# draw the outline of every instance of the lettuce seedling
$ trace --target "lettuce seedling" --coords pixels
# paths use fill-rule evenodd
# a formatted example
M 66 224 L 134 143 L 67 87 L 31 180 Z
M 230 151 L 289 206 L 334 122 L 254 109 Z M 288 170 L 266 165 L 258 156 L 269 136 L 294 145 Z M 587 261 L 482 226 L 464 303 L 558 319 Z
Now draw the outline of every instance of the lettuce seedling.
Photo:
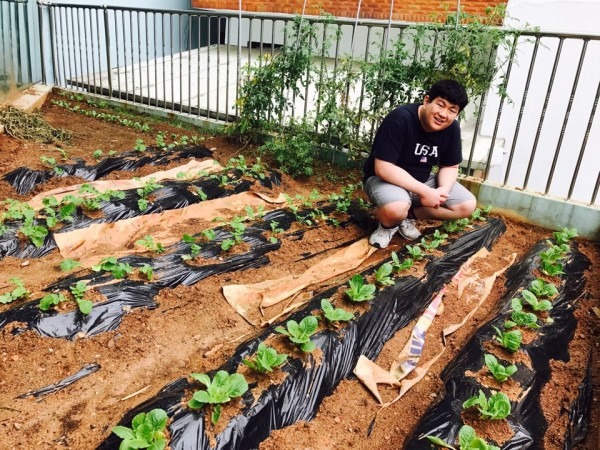
M 283 364 L 287 360 L 288 354 L 280 354 L 274 349 L 267 346 L 262 342 L 259 345 L 254 359 L 243 359 L 242 363 L 249 367 L 253 370 L 260 373 L 272 372 L 274 368 Z
M 495 393 L 488 399 L 483 391 L 479 390 L 479 396 L 474 396 L 466 400 L 463 404 L 463 410 L 473 406 L 477 406 L 482 418 L 492 420 L 500 420 L 505 418 L 511 413 L 511 406 L 510 401 L 507 395 L 501 392 Z
M 221 404 L 226 403 L 232 398 L 239 397 L 245 393 L 248 389 L 248 385 L 243 375 L 236 373 L 230 374 L 223 370 L 219 370 L 215 375 L 212 382 L 207 374 L 193 373 L 189 376 L 194 379 L 205 385 L 207 389 L 194 392 L 192 399 L 188 403 L 189 408 L 198 409 L 203 407 L 207 404 L 214 404 L 215 406 L 212 416 L 212 423 L 216 424 L 219 419 L 221 411 Z
M 392 285 L 396 284 L 390 276 L 393 270 L 393 265 L 389 263 L 385 263 L 379 267 L 375 272 L 375 282 L 383 286 Z
M 506 367 L 499 363 L 497 359 L 494 355 L 490 354 L 485 354 L 484 358 L 485 360 L 485 364 L 490 372 L 492 374 L 496 381 L 502 383 L 506 381 L 517 371 L 517 367 L 513 364 Z
M 392 267 L 394 272 L 400 272 L 406 270 L 407 270 L 412 267 L 414 263 L 412 259 L 411 258 L 407 258 L 402 262 L 401 263 L 395 251 L 391 253 L 392 263 Z
M 62 302 L 66 301 L 66 297 L 60 293 L 53 293 L 45 295 L 40 301 L 39 306 L 40 310 L 47 311 L 53 306 L 57 305 Z
M 82 314 L 87 315 L 92 311 L 93 304 L 90 300 L 86 300 L 83 298 L 87 289 L 87 284 L 83 281 L 79 281 L 74 285 L 70 286 L 70 290 L 77 304 L 79 309 Z
M 538 278 L 531 283 L 529 290 L 535 295 L 539 298 L 552 298 L 558 294 L 558 290 L 555 285 L 551 283 L 546 283 L 543 279 Z
M 539 328 L 539 325 L 537 323 L 537 316 L 533 313 L 528 313 L 524 312 L 521 300 L 518 298 L 513 298 L 511 303 L 513 310 L 511 317 L 512 320 L 505 322 L 505 328 L 512 328 L 516 326 L 520 326 L 535 329 Z
M 433 239 L 430 241 L 427 240 L 426 237 L 423 237 L 420 242 L 424 249 L 428 251 L 432 251 L 434 250 L 440 245 L 441 241 L 440 241 Z
M 48 234 L 48 229 L 41 225 L 33 225 L 33 222 L 25 222 L 23 226 L 19 230 L 19 232 L 29 239 L 35 247 L 40 248 L 44 243 L 45 239 Z
M 440 242 L 440 244 L 445 241 L 448 237 L 448 234 L 439 232 L 439 229 L 436 229 L 433 234 L 433 239 Z
M 141 273 L 147 276 L 148 281 L 152 281 L 153 277 L 153 267 L 148 264 L 144 264 L 138 269 L 140 273 Z
M 477 437 L 475 430 L 470 425 L 463 425 L 459 431 L 459 450 L 500 450 L 499 447 L 489 444 L 482 439 Z M 450 445 L 438 437 L 430 436 L 425 436 L 429 441 L 435 445 L 453 450 L 457 449 Z
M 316 348 L 316 344 L 311 341 L 310 338 L 316 331 L 318 326 L 318 319 L 313 316 L 307 316 L 298 323 L 292 319 L 287 322 L 287 329 L 281 326 L 274 328 L 277 332 L 288 336 L 289 340 L 298 345 L 303 352 L 310 353 Z
M 503 347 L 512 352 L 518 351 L 521 345 L 522 339 L 522 333 L 518 330 L 514 330 L 506 332 L 503 332 L 495 326 L 493 327 L 497 332 L 496 340 L 501 343 Z
M 154 178 L 150 178 L 150 179 L 143 183 L 142 187 L 137 189 L 136 191 L 139 197 L 138 202 L 138 207 L 140 211 L 145 211 L 147 208 L 149 203 L 148 198 L 152 192 L 158 189 L 163 187 L 163 185 L 156 183 Z M 139 177 L 137 180 L 139 181 Z
M 349 321 L 354 318 L 354 314 L 345 310 L 341 308 L 334 308 L 328 299 L 321 299 L 321 308 L 323 312 L 326 319 L 330 322 L 334 322 Z
M 23 299 L 29 296 L 30 292 L 26 289 L 22 280 L 16 277 L 13 277 L 8 280 L 16 287 L 13 290 L 4 294 L 0 295 L 0 303 L 5 304 L 10 303 L 14 301 L 19 299 Z
M 414 261 L 418 261 L 424 257 L 424 255 L 421 249 L 418 245 L 412 246 L 410 245 L 406 245 L 406 248 L 411 257 Z
M 119 263 L 115 257 L 108 257 L 101 260 L 99 264 L 92 266 L 92 270 L 96 272 L 103 271 L 111 272 L 114 278 L 119 279 L 124 278 L 126 274 L 131 273 L 133 269 L 130 264 L 126 263 Z
M 376 290 L 376 286 L 371 284 L 365 284 L 365 281 L 361 275 L 357 274 L 349 280 L 350 289 L 345 291 L 347 296 L 354 302 L 360 302 L 370 300 L 374 298 L 374 294 Z
M 521 294 L 526 303 L 529 304 L 534 311 L 548 311 L 552 309 L 552 303 L 548 300 L 540 300 L 531 292 L 527 290 L 522 290 Z
M 165 249 L 161 243 L 154 241 L 153 237 L 149 235 L 145 235 L 144 238 L 136 241 L 136 245 L 139 245 L 144 247 L 149 251 L 159 254 L 164 253 Z
M 73 270 L 81 265 L 81 263 L 72 259 L 66 258 L 68 259 L 65 259 L 61 262 L 60 267 L 61 271 L 66 272 Z
M 119 445 L 119 450 L 139 449 L 162 450 L 166 447 L 166 440 L 165 431 L 168 419 L 167 413 L 164 410 L 156 408 L 148 413 L 141 413 L 135 416 L 132 422 L 132 428 L 121 426 L 114 426 L 111 431 L 124 440 Z
M 568 241 L 577 236 L 578 236 L 577 232 L 575 228 L 570 229 L 566 227 L 562 227 L 560 231 L 553 232 L 553 237 L 559 245 L 568 244 Z
M 274 244 L 278 242 L 278 240 L 277 236 L 282 233 L 283 233 L 283 229 L 278 227 L 279 223 L 276 221 L 272 221 L 269 223 L 271 230 L 271 234 L 272 234 L 269 240 L 272 244 Z
M 211 241 L 215 239 L 216 238 L 216 234 L 214 230 L 212 229 L 206 229 L 201 232 L 201 234 L 209 241 Z
M 558 276 L 564 274 L 563 268 L 562 264 L 558 262 L 554 263 L 548 261 L 542 260 L 540 265 L 541 265 L 542 274 L 543 273 L 549 276 Z

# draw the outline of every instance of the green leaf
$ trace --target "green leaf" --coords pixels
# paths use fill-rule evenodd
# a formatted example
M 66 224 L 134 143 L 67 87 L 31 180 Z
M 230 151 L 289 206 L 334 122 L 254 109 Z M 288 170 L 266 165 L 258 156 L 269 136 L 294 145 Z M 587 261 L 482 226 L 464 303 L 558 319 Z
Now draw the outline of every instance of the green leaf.
M 87 315 L 91 313 L 93 306 L 93 302 L 89 300 L 79 300 L 77 301 L 79 309 L 80 310 L 82 314 Z
M 123 439 L 129 439 L 131 440 L 135 438 L 135 435 L 132 429 L 122 426 L 116 426 L 112 428 L 112 432 L 116 434 L 118 436 Z
M 61 262 L 60 267 L 62 272 L 68 272 L 82 265 L 81 264 L 81 263 L 72 259 L 65 259 Z
M 221 407 L 220 405 L 216 405 L 211 416 L 211 420 L 213 424 L 213 425 L 217 423 L 220 417 L 221 413 Z
M 425 436 L 425 438 L 426 438 L 435 445 L 446 448 L 454 450 L 456 450 L 455 448 L 448 444 L 443 440 L 440 438 L 433 436 Z
M 476 433 L 472 427 L 468 425 L 463 425 L 459 431 L 459 443 L 461 449 L 467 449 L 471 443 L 476 437 Z

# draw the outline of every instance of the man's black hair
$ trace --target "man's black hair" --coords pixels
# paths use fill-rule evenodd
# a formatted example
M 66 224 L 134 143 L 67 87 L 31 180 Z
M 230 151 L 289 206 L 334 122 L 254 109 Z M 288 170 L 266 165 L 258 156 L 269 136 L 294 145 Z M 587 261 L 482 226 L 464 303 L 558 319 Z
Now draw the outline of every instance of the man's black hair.
M 468 103 L 469 99 L 464 86 L 455 80 L 451 79 L 445 79 L 437 82 L 432 85 L 427 94 L 430 100 L 434 100 L 435 98 L 440 97 L 450 102 L 459 106 L 461 112 Z

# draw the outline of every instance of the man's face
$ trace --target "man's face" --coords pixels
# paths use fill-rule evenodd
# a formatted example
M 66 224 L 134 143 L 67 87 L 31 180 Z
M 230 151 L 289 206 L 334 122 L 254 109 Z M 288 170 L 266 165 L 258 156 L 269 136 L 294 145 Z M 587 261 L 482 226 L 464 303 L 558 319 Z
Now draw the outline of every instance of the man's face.
M 450 126 L 457 116 L 460 110 L 459 106 L 450 102 L 442 97 L 437 97 L 431 100 L 429 96 L 425 96 L 423 103 L 419 111 L 419 121 L 424 130 L 428 132 L 433 132 L 440 131 Z

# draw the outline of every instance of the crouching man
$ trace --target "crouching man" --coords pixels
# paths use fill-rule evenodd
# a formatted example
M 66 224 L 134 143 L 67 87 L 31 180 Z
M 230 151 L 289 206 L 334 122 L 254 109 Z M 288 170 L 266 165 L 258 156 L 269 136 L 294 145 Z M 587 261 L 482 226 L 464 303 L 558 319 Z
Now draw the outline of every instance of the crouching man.
M 476 208 L 476 199 L 468 190 L 457 182 L 458 166 L 462 161 L 461 132 L 457 117 L 460 112 L 468 103 L 468 97 L 463 86 L 455 80 L 442 80 L 432 85 L 421 103 L 403 105 L 390 112 L 384 119 L 376 134 L 371 152 L 365 163 L 363 180 L 365 191 L 376 207 L 375 215 L 380 224 L 369 239 L 370 244 L 379 248 L 386 248 L 396 232 L 409 240 L 417 239 L 421 234 L 415 225 L 417 219 L 453 220 L 468 217 Z M 432 166 L 438 166 L 438 173 L 432 173 Z

